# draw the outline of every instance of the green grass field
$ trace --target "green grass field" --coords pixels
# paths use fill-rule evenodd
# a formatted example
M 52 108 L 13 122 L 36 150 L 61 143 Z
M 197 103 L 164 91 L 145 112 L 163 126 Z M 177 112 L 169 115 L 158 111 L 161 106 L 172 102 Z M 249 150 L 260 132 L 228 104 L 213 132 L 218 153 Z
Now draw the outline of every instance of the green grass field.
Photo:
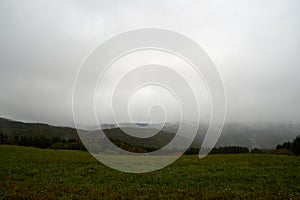
M 201 160 L 196 156 L 184 156 L 168 167 L 158 171 L 144 174 L 127 174 L 108 168 L 96 160 L 87 152 L 66 150 L 46 150 L 34 148 L 0 145 L 0 198 L 5 199 L 114 199 L 118 198 L 125 199 L 246 199 L 300 199 L 300 157 L 265 154 L 222 155 L 210 155 Z

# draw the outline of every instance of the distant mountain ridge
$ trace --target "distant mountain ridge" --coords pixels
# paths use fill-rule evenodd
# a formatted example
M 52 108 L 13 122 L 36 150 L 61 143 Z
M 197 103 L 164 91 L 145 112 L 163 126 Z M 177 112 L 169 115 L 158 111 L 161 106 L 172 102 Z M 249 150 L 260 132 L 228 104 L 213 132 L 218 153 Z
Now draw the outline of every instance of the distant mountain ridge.
M 226 123 L 224 127 L 223 131 L 218 141 L 216 146 L 233 146 L 238 145 L 247 147 L 251 149 L 255 147 L 267 149 L 275 148 L 277 144 L 280 144 L 284 142 L 293 140 L 298 135 L 300 135 L 300 125 L 298 124 L 279 125 L 269 124 L 252 124 Z M 42 123 L 30 123 L 20 122 L 4 118 L 0 118 L 0 129 L 5 134 L 12 138 L 16 136 L 34 136 L 57 137 L 67 139 L 79 139 L 77 132 L 75 128 L 55 126 Z M 114 124 L 106 124 L 102 126 L 109 138 L 122 140 L 131 143 L 136 144 L 141 142 L 146 145 L 151 143 L 152 146 L 159 147 L 171 141 L 178 128 L 178 124 L 167 123 L 161 131 L 163 134 L 155 138 L 151 141 L 145 142 L 145 140 L 132 139 L 123 134 L 122 130 Z M 201 124 L 199 127 L 198 134 L 194 140 L 193 147 L 200 147 L 204 136 L 207 130 L 207 124 Z M 133 128 L 137 125 L 143 126 L 140 129 L 147 131 L 144 127 L 148 124 L 139 124 L 121 123 L 120 126 Z M 156 129 L 157 127 L 161 127 L 161 124 L 155 124 L 148 126 L 152 129 Z
M 13 139 L 16 137 L 35 137 L 58 138 L 68 140 L 80 140 L 76 128 L 54 126 L 46 124 L 40 123 L 28 123 L 15 121 L 8 119 L 0 118 L 0 130 L 11 139 Z M 147 138 L 143 138 L 133 137 L 124 133 L 122 129 L 111 126 L 109 128 L 103 130 L 106 135 L 111 141 L 124 144 L 125 145 L 129 145 L 143 147 L 156 148 L 160 148 L 164 146 L 170 142 L 174 138 L 175 134 L 173 133 L 169 133 L 164 131 L 160 131 L 155 135 L 151 137 Z M 83 138 L 84 135 L 93 137 L 89 139 L 97 138 L 96 135 L 100 133 L 96 130 L 91 130 L 89 131 L 85 130 L 81 130 Z M 141 129 L 139 131 L 147 131 L 154 132 L 150 129 Z M 132 131 L 136 128 L 126 128 Z M 186 140 L 183 137 L 182 140 Z

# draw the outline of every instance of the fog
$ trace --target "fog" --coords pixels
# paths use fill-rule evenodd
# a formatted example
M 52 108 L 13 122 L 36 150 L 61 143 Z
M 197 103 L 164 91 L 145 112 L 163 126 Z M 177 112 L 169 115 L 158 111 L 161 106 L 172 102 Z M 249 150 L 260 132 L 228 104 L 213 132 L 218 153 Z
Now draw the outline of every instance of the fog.
M 300 123 L 300 55 L 300 2 L 296 0 L 263 0 L 189 1 L 156 0 L 150 1 L 143 0 L 135 1 L 65 1 L 51 0 L 31 1 L 1 0 L 0 5 L 0 94 L 0 116 L 6 117 L 18 120 L 45 122 L 57 125 L 64 125 L 73 126 L 72 103 L 72 97 L 73 85 L 78 71 L 82 63 L 95 48 L 108 39 L 119 33 L 145 27 L 161 28 L 176 31 L 187 36 L 199 44 L 207 53 L 213 61 L 223 80 L 227 97 L 227 122 L 252 123 Z M 145 95 L 149 101 L 160 92 L 152 91 L 140 94 Z M 104 108 L 102 115 L 107 122 L 110 110 Z M 109 82 L 114 76 L 107 76 L 107 92 L 111 92 Z M 159 100 L 167 104 L 173 101 L 165 97 Z M 135 113 L 141 115 L 136 110 L 142 109 L 141 105 L 137 105 Z M 175 116 L 170 120 L 179 120 Z M 140 61 L 146 59 L 140 56 Z

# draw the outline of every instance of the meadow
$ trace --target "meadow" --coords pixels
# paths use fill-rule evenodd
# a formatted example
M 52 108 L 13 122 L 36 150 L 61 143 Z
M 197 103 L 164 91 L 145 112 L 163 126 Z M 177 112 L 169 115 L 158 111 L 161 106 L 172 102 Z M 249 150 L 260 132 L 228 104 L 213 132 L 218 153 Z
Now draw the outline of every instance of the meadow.
M 5 145 L 0 145 L 0 199 L 7 199 L 300 199 L 300 156 L 294 156 L 263 154 L 247 154 L 223 155 L 219 154 L 207 156 L 203 159 L 199 159 L 196 155 L 185 155 L 169 166 L 161 170 L 144 174 L 130 174 L 117 171 L 103 165 L 88 153 L 83 151 L 67 150 L 40 149 L 36 148 Z

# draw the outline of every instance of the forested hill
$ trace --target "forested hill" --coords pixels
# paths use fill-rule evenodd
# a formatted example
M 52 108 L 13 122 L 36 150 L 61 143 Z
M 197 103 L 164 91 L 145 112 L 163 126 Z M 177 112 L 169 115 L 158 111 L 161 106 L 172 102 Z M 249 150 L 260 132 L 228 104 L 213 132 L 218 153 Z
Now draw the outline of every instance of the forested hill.
M 33 147 L 34 146 L 41 146 L 46 148 L 52 146 L 58 142 L 76 142 L 77 147 L 81 142 L 77 133 L 76 129 L 68 127 L 64 127 L 52 126 L 47 124 L 37 123 L 31 123 L 19 122 L 8 119 L 0 118 L 0 132 L 7 137 L 8 137 L 6 143 L 11 144 L 30 146 L 34 143 Z M 168 144 L 172 140 L 175 135 L 174 133 L 169 133 L 164 131 L 160 131 L 155 135 L 149 138 L 139 138 L 128 135 L 119 128 L 112 128 L 106 129 L 104 131 L 106 135 L 111 141 L 119 146 L 123 146 L 126 149 L 130 149 L 131 147 L 148 148 L 159 148 Z M 86 131 L 86 135 L 87 137 L 99 134 L 100 133 L 96 130 L 92 131 Z M 154 131 L 149 129 L 145 129 L 141 131 Z M 41 145 L 36 143 L 41 143 L 48 143 Z M 183 137 L 182 140 L 186 140 Z
M 288 141 L 292 141 L 296 136 L 300 135 L 300 125 L 298 124 L 291 125 L 261 124 L 248 124 L 226 123 L 216 146 L 244 146 L 251 149 L 256 147 L 266 149 L 272 149 L 276 147 L 276 145 Z M 68 140 L 79 140 L 79 138 L 76 129 L 69 127 L 61 127 L 40 123 L 31 123 L 19 122 L 3 118 L 0 118 L 0 131 L 12 139 L 16 136 L 58 138 Z M 174 133 L 176 133 L 178 127 L 174 124 L 168 124 L 161 130 L 159 135 L 148 140 L 133 138 L 123 133 L 121 129 L 112 124 L 108 124 L 104 130 L 106 134 L 110 139 L 115 141 L 118 140 L 134 145 L 138 145 L 142 144 L 147 146 L 156 147 L 160 147 L 165 145 L 174 137 Z M 196 144 L 191 146 L 196 147 L 201 146 L 201 142 L 203 139 L 201 134 L 199 134 L 195 140 Z M 208 127 L 202 125 L 199 128 L 199 133 L 205 133 Z M 130 128 L 131 124 L 124 124 L 121 126 Z M 152 130 L 158 128 L 155 126 L 150 126 Z M 147 129 L 142 130 L 147 132 Z
M 75 128 L 65 127 L 52 126 L 47 124 L 39 123 L 29 123 L 14 121 L 9 119 L 1 118 L 0 119 L 0 130 L 6 135 L 10 138 L 14 138 L 16 136 L 23 136 L 28 137 L 43 136 L 51 138 L 55 137 L 59 138 L 63 138 L 67 140 L 74 139 L 79 139 Z

